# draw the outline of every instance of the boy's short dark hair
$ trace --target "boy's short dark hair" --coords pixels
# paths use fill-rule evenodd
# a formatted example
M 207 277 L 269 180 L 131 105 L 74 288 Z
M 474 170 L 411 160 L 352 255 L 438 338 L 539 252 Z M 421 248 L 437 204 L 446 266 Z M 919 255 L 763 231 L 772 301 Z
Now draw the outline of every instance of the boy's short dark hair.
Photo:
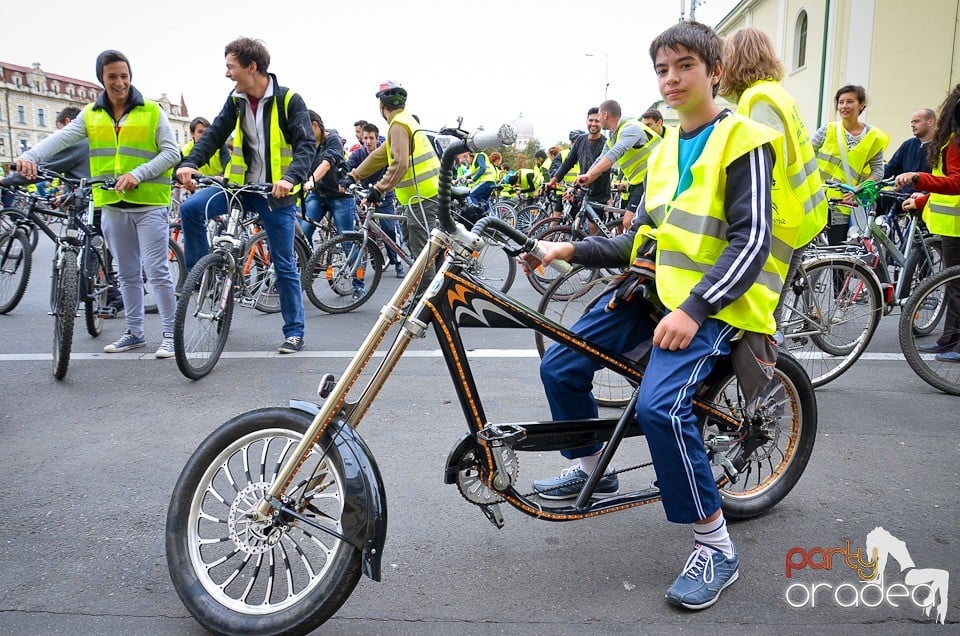
M 662 122 L 663 118 L 662 115 L 658 109 L 649 109 L 642 114 L 641 119 L 651 119 L 657 122 Z
M 73 106 L 69 106 L 62 109 L 56 118 L 56 123 L 66 126 L 68 120 L 73 120 L 79 115 L 81 111 L 79 108 Z
M 715 69 L 721 65 L 723 46 L 721 39 L 712 28 L 707 25 L 694 21 L 683 21 L 672 26 L 655 38 L 651 44 L 649 51 L 652 62 L 656 65 L 656 58 L 660 51 L 665 48 L 675 51 L 682 47 L 699 57 L 707 66 L 708 75 L 713 73 Z M 717 88 L 714 87 L 714 96 Z
M 195 117 L 189 124 L 189 132 L 194 133 L 198 125 L 202 125 L 206 128 L 210 128 L 210 122 L 206 118 L 202 117 Z
M 375 135 L 379 135 L 379 130 L 377 126 L 372 123 L 366 122 L 362 124 L 361 133 L 372 133 Z
M 262 41 L 253 39 L 246 37 L 241 37 L 232 41 L 225 46 L 224 55 L 233 54 L 241 65 L 246 67 L 253 63 L 257 63 L 257 72 L 263 75 L 267 75 L 270 62 L 270 55 Z
M 595 115 L 599 114 L 599 107 L 594 106 L 596 107 L 591 107 L 587 112 L 587 116 Z

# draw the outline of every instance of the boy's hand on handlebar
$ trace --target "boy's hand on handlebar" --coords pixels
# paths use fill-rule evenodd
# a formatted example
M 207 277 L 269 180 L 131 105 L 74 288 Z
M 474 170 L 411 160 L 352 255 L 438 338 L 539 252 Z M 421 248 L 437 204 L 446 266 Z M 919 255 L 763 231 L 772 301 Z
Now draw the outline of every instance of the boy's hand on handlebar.
M 195 174 L 198 174 L 196 168 L 186 167 L 182 167 L 176 170 L 175 176 L 176 180 L 180 182 L 187 191 L 192 192 L 196 190 L 196 183 L 193 178 Z
M 280 199 L 289 195 L 294 186 L 293 184 L 285 179 L 282 179 L 273 184 L 271 195 L 275 198 Z
M 853 207 L 858 205 L 855 194 L 851 192 L 844 192 L 843 196 L 841 200 L 844 205 Z
M 914 184 L 914 179 L 920 174 L 916 172 L 908 172 L 896 176 L 895 180 L 895 184 L 897 188 L 901 188 L 905 186 L 912 185 Z
M 917 199 L 921 196 L 920 193 L 914 192 L 911 196 L 903 201 L 901 205 L 902 209 L 906 211 L 914 210 L 918 209 L 917 203 Z
M 676 309 L 662 318 L 656 326 L 653 337 L 653 344 L 662 349 L 673 351 L 687 348 L 699 329 L 699 324 L 682 309 Z
M 530 274 L 534 270 L 541 265 L 546 266 L 556 259 L 567 261 L 572 259 L 574 252 L 574 247 L 572 242 L 559 242 L 539 241 L 538 244 L 546 250 L 541 260 L 529 253 L 522 254 L 520 258 L 520 262 L 526 274 Z
M 15 162 L 17 172 L 27 179 L 32 180 L 37 178 L 38 171 L 38 167 L 36 163 L 28 159 L 18 158 Z

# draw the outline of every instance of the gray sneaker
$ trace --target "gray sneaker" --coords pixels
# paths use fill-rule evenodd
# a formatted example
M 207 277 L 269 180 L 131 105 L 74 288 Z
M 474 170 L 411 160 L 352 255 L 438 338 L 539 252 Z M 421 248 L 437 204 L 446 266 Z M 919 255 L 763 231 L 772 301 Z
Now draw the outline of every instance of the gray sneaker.
M 297 336 L 292 336 L 286 338 L 282 344 L 278 347 L 278 352 L 282 354 L 288 354 L 302 351 L 304 344 L 304 338 Z
M 739 558 L 737 554 L 730 558 L 725 557 L 722 552 L 712 547 L 697 543 L 680 574 L 667 591 L 665 597 L 670 604 L 692 610 L 698 610 L 710 607 L 717 601 L 721 592 L 737 580 L 739 575 Z
M 579 495 L 589 475 L 579 468 L 579 463 L 563 470 L 558 476 L 552 478 L 534 481 L 533 488 L 541 498 L 554 500 L 573 499 Z M 619 493 L 619 481 L 616 474 L 609 473 L 601 477 L 592 495 L 595 499 L 613 496 Z
M 138 348 L 144 347 L 146 343 L 145 339 L 141 336 L 136 336 L 126 331 L 118 340 L 104 347 L 104 352 L 109 353 L 118 353 L 127 351 Z

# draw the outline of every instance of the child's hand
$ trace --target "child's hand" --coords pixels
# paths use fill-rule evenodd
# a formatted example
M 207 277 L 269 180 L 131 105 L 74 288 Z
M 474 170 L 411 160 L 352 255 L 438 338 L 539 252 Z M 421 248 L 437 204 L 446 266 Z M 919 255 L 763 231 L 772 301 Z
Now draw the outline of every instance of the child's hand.
M 664 316 L 656 326 L 653 337 L 653 344 L 663 349 L 673 351 L 684 349 L 689 345 L 699 328 L 699 324 L 681 309 L 677 309 Z

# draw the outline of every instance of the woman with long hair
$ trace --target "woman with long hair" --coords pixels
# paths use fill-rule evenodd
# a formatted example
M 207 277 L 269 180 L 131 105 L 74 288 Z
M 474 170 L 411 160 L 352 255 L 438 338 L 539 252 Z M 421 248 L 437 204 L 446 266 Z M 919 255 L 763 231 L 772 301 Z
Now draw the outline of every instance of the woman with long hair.
M 767 34 L 755 28 L 742 28 L 727 38 L 724 45 L 723 68 L 718 93 L 737 104 L 738 113 L 775 129 L 783 134 L 782 144 L 775 149 L 774 184 L 771 194 L 775 218 L 773 234 L 781 242 L 794 249 L 784 281 L 789 282 L 801 261 L 803 249 L 826 225 L 828 209 L 819 172 L 814 161 L 815 153 L 795 100 L 782 86 L 783 67 Z M 778 319 L 782 304 L 776 310 Z
M 931 233 L 942 236 L 942 264 L 944 268 L 960 264 L 960 83 L 950 93 L 940 108 L 936 131 L 932 142 L 928 145 L 929 165 L 934 166 L 932 173 L 907 172 L 896 177 L 897 187 L 912 184 L 916 192 L 902 204 L 905 210 L 923 209 L 923 219 Z M 937 341 L 916 347 L 922 352 L 937 353 L 936 360 L 960 363 L 960 283 L 950 283 L 946 289 L 947 307 L 943 332 Z

